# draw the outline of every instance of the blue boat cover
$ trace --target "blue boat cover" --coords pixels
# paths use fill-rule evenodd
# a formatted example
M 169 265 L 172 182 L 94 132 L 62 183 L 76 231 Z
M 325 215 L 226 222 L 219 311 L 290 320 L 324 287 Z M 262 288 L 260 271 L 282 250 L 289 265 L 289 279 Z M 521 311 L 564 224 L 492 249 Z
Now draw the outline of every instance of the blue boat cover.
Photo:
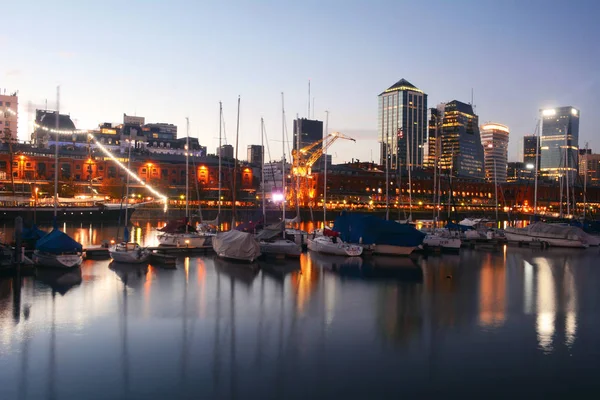
M 37 227 L 38 226 L 34 224 L 30 227 L 25 227 L 23 228 L 21 236 L 23 240 L 30 241 L 36 241 L 46 235 L 46 232 L 41 230 Z
M 451 222 L 450 222 L 446 224 L 445 228 L 451 230 L 457 230 L 463 232 L 469 230 L 473 230 L 474 228 L 470 226 L 463 225 Z
M 130 238 L 130 233 L 126 225 L 124 228 L 124 234 L 123 232 L 124 240 L 125 242 L 129 242 Z
M 393 221 L 387 221 L 368 214 L 352 213 L 342 212 L 334 221 L 333 230 L 339 232 L 342 240 L 351 243 L 390 245 L 410 247 L 415 247 L 422 244 L 425 234 L 409 224 L 403 224 Z
M 72 251 L 81 252 L 82 250 L 82 245 L 63 232 L 57 229 L 53 229 L 52 231 L 42 238 L 37 241 L 35 248 L 37 250 L 52 254 L 60 254 L 66 252 L 74 252 Z

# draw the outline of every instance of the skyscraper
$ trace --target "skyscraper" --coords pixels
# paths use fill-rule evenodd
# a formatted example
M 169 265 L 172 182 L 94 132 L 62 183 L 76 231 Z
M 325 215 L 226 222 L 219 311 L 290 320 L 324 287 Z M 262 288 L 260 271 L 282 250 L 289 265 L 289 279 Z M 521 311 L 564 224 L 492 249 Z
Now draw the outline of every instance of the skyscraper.
M 441 134 L 443 123 L 443 119 L 445 104 L 441 103 L 437 108 L 430 108 L 430 117 L 428 125 L 428 130 L 426 142 L 426 153 L 424 157 L 424 166 L 433 168 L 438 165 L 436 161 L 441 151 L 440 142 Z
M 260 166 L 262 165 L 263 157 L 263 146 L 259 145 L 248 145 L 247 150 L 247 159 L 248 163 L 254 166 Z
M 484 156 L 478 124 L 478 116 L 475 114 L 471 105 L 455 100 L 445 104 L 443 119 L 443 125 L 440 138 L 441 144 L 441 150 L 439 159 L 440 167 L 447 170 L 450 169 L 452 175 L 468 178 L 480 179 L 484 179 Z
M 509 128 L 505 125 L 489 122 L 481 125 L 481 142 L 483 146 L 484 154 L 485 180 L 489 182 L 505 183 L 507 178 L 508 147 L 509 137 Z
M 293 149 L 297 149 L 298 139 L 300 143 L 300 149 L 316 142 L 323 139 L 323 122 L 316 120 L 311 120 L 304 118 L 301 118 L 294 120 L 293 131 Z
M 578 162 L 578 154 L 579 148 L 578 144 L 579 128 L 579 110 L 570 106 L 542 110 L 542 124 L 540 142 L 541 155 L 540 168 L 541 175 L 548 177 L 557 179 L 563 176 L 567 173 L 570 179 L 574 179 L 577 172 Z
M 409 165 L 418 167 L 423 166 L 424 145 L 427 132 L 427 95 L 422 91 L 403 78 L 378 95 L 378 135 L 381 146 L 380 155 L 380 163 L 385 166 L 387 158 L 391 170 L 399 170 L 399 163 L 403 166 Z
M 523 139 L 523 161 L 526 166 L 533 170 L 535 169 L 535 161 L 537 156 L 538 169 L 540 165 L 541 152 L 539 148 L 535 149 L 539 146 L 538 140 L 536 135 L 526 135 Z

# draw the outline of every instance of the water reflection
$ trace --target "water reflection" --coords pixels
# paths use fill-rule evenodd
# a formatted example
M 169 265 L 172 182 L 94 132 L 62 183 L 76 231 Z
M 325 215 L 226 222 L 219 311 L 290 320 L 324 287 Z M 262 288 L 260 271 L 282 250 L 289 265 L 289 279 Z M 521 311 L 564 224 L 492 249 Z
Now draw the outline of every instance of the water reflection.
M 257 397 L 276 398 L 333 396 L 371 398 L 406 395 L 431 399 L 429 390 L 444 390 L 476 381 L 506 395 L 487 365 L 525 377 L 547 367 L 572 382 L 582 378 L 569 372 L 573 362 L 595 367 L 595 356 L 588 351 L 599 344 L 595 311 L 600 304 L 595 282 L 600 279 L 600 272 L 595 266 L 596 252 L 552 252 L 508 248 L 505 252 L 493 254 L 467 250 L 459 254 L 399 259 L 334 257 L 308 252 L 299 259 L 245 264 L 209 257 L 179 257 L 176 270 L 86 260 L 80 270 L 14 280 L 0 280 L 0 398 L 32 397 L 85 398 L 95 395 L 105 398 L 156 398 L 194 396 L 206 398 Z M 93 375 L 81 367 L 83 362 L 94 362 Z
M 37 268 L 36 271 L 36 279 L 50 287 L 53 293 L 58 293 L 63 296 L 71 289 L 81 284 L 82 280 L 82 270 L 78 267 L 65 270 L 59 269 Z

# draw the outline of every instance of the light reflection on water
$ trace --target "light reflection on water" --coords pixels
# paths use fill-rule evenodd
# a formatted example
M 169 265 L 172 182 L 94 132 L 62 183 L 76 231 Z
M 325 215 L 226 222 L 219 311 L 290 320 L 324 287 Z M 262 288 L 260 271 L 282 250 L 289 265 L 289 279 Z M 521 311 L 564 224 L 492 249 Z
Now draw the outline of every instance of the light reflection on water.
M 188 395 L 207 398 L 255 397 L 294 398 L 345 396 L 371 398 L 438 395 L 455 391 L 468 392 L 472 382 L 508 396 L 510 388 L 498 382 L 519 381 L 523 386 L 545 380 L 544 389 L 555 393 L 560 389 L 549 377 L 559 373 L 562 381 L 583 387 L 597 370 L 595 348 L 599 347 L 597 310 L 600 300 L 596 294 L 600 273 L 595 266 L 598 250 L 535 250 L 510 247 L 500 252 L 462 250 L 461 254 L 400 259 L 352 259 L 304 253 L 299 262 L 258 262 L 258 270 L 209 256 L 179 258 L 176 271 L 152 266 L 129 266 L 86 260 L 80 270 L 24 278 L 21 285 L 13 279 L 0 280 L 0 398 L 83 398 L 100 393 L 102 398 L 161 398 Z M 84 227 L 82 236 L 103 241 L 115 227 Z M 155 223 L 146 222 L 140 225 L 140 241 L 145 245 L 155 240 Z

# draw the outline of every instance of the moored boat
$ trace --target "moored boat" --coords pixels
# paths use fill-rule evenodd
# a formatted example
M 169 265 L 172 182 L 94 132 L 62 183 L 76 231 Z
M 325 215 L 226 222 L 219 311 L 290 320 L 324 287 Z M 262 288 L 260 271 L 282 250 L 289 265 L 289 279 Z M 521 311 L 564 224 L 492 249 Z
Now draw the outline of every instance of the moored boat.
M 355 257 L 362 255 L 363 249 L 361 246 L 345 243 L 340 239 L 335 236 L 324 235 L 320 236 L 315 236 L 307 240 L 307 245 L 309 250 L 324 254 Z
M 121 242 L 110 247 L 109 250 L 110 257 L 115 261 L 120 263 L 137 264 L 147 263 L 151 253 L 147 250 L 141 247 L 136 243 Z
M 258 242 L 252 234 L 235 230 L 225 232 L 221 232 L 212 238 L 212 245 L 214 250 L 218 256 L 223 258 L 241 261 L 252 262 L 256 260 L 261 255 L 260 246 Z
M 198 232 L 193 226 L 187 223 L 187 218 L 185 219 L 175 220 L 168 223 L 163 228 L 157 229 L 163 233 L 158 236 L 159 244 L 163 246 L 171 246 L 195 248 L 209 246 L 211 245 L 211 240 L 215 235 L 215 233 L 207 231 Z
M 260 250 L 263 255 L 274 255 L 292 257 L 298 257 L 302 254 L 302 249 L 301 245 L 295 243 L 295 242 L 282 237 L 284 230 L 284 222 L 278 222 L 280 223 L 273 224 L 266 227 L 256 235 L 256 238 L 259 242 L 260 246 Z
M 51 232 L 39 240 L 36 244 L 33 256 L 34 265 L 41 267 L 60 268 L 71 268 L 78 267 L 82 262 L 82 245 L 74 240 L 65 233 L 59 230 L 55 227 Z
M 508 241 L 515 242 L 542 242 L 554 247 L 561 247 L 584 248 L 590 247 L 587 241 L 587 234 L 579 228 L 570 226 L 564 226 L 552 224 L 548 224 L 543 222 L 536 222 L 524 228 L 517 228 L 507 227 L 504 232 Z

